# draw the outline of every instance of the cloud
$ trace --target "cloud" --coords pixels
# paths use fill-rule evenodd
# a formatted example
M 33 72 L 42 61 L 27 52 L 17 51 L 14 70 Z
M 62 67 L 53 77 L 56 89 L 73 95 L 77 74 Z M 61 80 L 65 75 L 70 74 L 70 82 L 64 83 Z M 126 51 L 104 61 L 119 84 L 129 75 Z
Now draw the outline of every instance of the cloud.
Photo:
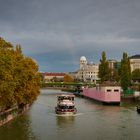
M 79 59 L 81 55 L 84 55 L 92 61 L 98 63 L 100 58 L 101 52 L 106 51 L 109 58 L 115 58 L 119 59 L 124 51 L 126 51 L 131 55 L 138 53 L 140 50 L 139 44 L 140 44 L 140 1 L 138 0 L 85 0 L 23 0 L 1 0 L 0 9 L 0 36 L 4 37 L 8 41 L 12 42 L 14 44 L 21 44 L 24 54 L 34 58 L 37 60 L 40 66 L 40 70 L 64 71 L 65 70 L 70 71 L 74 71 L 75 68 L 77 68 Z M 46 68 L 46 63 L 48 65 Z
M 80 39 L 82 42 L 89 43 L 104 44 L 121 44 L 125 43 L 123 44 L 127 43 L 131 43 L 140 42 L 140 38 L 130 38 L 123 36 L 125 37 L 119 37 L 111 35 L 112 36 L 92 36 L 86 35 L 88 36 L 85 36 Z

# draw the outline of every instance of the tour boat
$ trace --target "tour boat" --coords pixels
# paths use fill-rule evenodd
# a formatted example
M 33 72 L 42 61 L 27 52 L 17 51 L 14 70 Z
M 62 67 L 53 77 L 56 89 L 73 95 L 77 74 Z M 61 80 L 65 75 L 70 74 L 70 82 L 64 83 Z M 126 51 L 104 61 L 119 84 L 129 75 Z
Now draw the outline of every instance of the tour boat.
M 90 98 L 91 99 L 96 100 L 105 104 L 120 104 L 121 96 L 121 87 L 119 86 L 103 85 L 105 86 L 101 85 L 103 86 L 98 86 L 94 88 L 84 88 L 83 91 L 83 96 L 86 97 Z
M 74 101 L 75 95 L 71 94 L 67 95 L 69 94 L 60 94 L 62 95 L 58 95 L 57 98 L 57 107 L 56 105 L 55 110 L 56 114 L 64 114 L 71 115 L 76 113 L 76 110 Z

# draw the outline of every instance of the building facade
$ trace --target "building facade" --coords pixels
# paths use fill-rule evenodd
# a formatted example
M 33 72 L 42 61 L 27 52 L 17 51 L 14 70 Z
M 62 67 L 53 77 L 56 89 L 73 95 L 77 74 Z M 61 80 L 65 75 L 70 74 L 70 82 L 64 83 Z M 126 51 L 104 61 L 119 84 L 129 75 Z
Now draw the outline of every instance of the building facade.
M 129 58 L 130 62 L 131 72 L 135 70 L 136 69 L 140 69 L 140 55 L 135 55 L 133 56 L 132 56 Z
M 117 62 L 117 61 L 113 59 L 109 59 L 111 60 L 108 60 L 108 64 L 110 69 L 113 70 L 115 69 L 115 65 Z
M 49 73 L 47 72 L 43 74 L 44 81 L 47 82 L 61 81 L 63 81 L 65 74 L 66 73 Z
M 77 78 L 81 80 L 82 81 L 87 82 L 85 81 L 90 81 L 95 83 L 98 82 L 96 81 L 100 79 L 98 77 L 99 65 L 90 63 L 88 63 L 86 57 L 85 56 L 81 56 L 80 60 L 79 64 L 80 62 L 80 67 L 77 73 Z

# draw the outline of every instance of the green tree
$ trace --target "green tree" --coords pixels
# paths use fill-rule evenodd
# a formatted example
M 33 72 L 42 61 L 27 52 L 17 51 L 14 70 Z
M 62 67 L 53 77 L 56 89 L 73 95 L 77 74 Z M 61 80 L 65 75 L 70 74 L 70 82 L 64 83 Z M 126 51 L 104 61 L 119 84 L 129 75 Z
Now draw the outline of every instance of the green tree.
M 119 71 L 114 69 L 113 71 L 112 80 L 118 82 L 119 82 L 120 78 Z
M 135 69 L 132 73 L 132 80 L 134 81 L 136 81 L 140 82 L 140 69 Z
M 127 53 L 124 52 L 123 54 L 123 58 L 122 58 L 121 62 L 120 75 L 121 73 L 120 77 L 121 83 L 121 87 L 125 90 L 130 86 L 131 82 L 131 74 L 130 63 Z
M 106 81 L 110 80 L 111 76 L 111 70 L 109 69 L 108 62 L 106 59 L 106 54 L 103 50 L 102 55 L 102 59 L 100 61 L 99 67 L 99 71 L 98 75 L 100 79 L 100 80 L 102 84 L 105 80 Z

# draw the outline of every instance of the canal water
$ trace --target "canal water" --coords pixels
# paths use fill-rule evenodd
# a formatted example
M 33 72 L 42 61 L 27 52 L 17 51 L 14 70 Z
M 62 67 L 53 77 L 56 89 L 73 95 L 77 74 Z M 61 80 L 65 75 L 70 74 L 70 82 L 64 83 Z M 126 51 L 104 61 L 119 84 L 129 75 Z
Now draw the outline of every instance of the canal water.
M 140 115 L 136 111 L 136 107 L 131 105 L 111 106 L 105 106 L 94 101 L 84 98 L 76 97 L 75 101 L 78 112 L 75 116 L 57 116 L 54 110 L 56 103 L 56 98 L 57 94 L 62 92 L 58 90 L 41 90 L 41 94 L 31 107 L 29 111 L 6 124 L 0 127 L 0 140 L 140 140 Z

